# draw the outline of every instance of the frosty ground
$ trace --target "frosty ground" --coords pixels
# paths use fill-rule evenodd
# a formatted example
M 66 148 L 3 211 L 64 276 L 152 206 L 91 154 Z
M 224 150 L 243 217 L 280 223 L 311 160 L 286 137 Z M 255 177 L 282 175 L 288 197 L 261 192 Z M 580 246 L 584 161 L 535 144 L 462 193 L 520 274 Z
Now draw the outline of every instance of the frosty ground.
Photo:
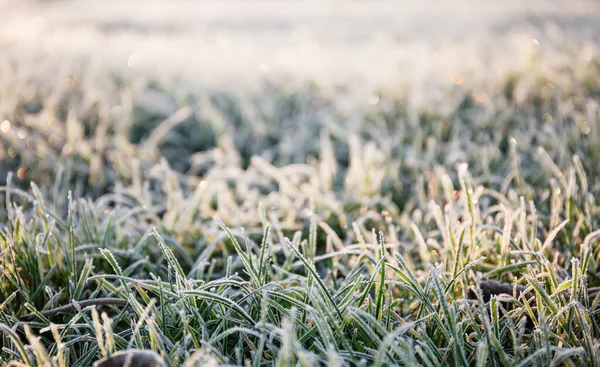
M 155 349 L 170 365 L 206 363 L 236 365 L 595 365 L 600 358 L 598 250 L 600 171 L 600 8 L 596 2 L 452 2 L 224 2 L 51 2 L 0 2 L 0 181 L 3 186 L 0 213 L 0 356 L 2 364 L 84 366 L 124 348 Z M 513 290 L 489 299 L 477 290 L 484 280 L 499 280 Z

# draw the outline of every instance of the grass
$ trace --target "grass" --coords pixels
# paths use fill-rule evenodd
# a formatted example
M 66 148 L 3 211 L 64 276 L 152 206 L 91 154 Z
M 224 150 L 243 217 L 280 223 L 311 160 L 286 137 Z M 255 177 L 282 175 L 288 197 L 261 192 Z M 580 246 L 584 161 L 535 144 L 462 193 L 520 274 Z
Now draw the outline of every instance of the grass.
M 1 109 L 0 170 L 4 178 L 0 231 L 0 361 L 3 365 L 84 366 L 126 348 L 153 349 L 171 365 L 317 365 L 596 366 L 600 358 L 599 206 L 600 184 L 600 62 L 577 57 L 578 45 L 561 49 L 559 63 L 546 62 L 540 54 L 524 70 L 501 76 L 472 75 L 478 83 L 440 87 L 444 104 L 413 107 L 407 97 L 381 91 L 377 105 L 352 118 L 361 122 L 347 125 L 335 98 L 313 85 L 290 91 L 283 85 L 264 85 L 265 93 L 243 98 L 225 93 L 183 93 L 180 85 L 155 82 L 136 87 L 134 80 L 73 73 L 66 80 L 8 79 L 5 89 L 15 97 Z M 512 294 L 497 294 L 486 300 L 478 285 L 488 278 L 510 284 Z M 144 92 L 176 107 L 168 111 L 145 106 L 138 94 Z

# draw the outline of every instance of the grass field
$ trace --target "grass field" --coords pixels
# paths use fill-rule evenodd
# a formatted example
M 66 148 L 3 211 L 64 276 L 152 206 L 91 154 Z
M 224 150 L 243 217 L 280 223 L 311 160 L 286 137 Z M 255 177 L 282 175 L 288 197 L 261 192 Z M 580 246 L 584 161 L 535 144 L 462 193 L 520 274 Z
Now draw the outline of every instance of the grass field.
M 76 3 L 43 4 L 41 14 L 22 4 L 0 5 L 7 19 L 0 28 L 0 229 L 0 364 L 20 366 L 85 366 L 125 349 L 154 349 L 169 365 L 488 366 L 600 366 L 600 60 L 597 4 L 576 1 L 566 16 L 560 5 L 540 0 L 547 11 L 533 18 L 515 2 L 496 3 L 476 22 L 466 9 L 453 13 L 454 22 L 443 23 L 445 7 L 430 14 L 419 8 L 395 19 L 392 4 L 305 7 L 288 20 L 283 9 L 221 18 L 228 8 L 214 5 L 172 27 L 187 9 L 183 1 L 169 12 L 155 3 L 138 15 L 134 4 L 120 12 L 93 2 L 99 15 L 91 16 Z M 361 27 L 348 31 L 361 18 Z

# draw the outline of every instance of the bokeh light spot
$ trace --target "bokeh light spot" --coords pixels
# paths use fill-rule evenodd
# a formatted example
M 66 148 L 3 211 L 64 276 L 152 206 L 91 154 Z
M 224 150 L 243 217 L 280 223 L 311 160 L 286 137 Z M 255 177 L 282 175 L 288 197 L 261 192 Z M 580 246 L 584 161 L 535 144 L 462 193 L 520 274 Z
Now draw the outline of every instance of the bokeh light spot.
M 24 128 L 20 128 L 17 133 L 18 137 L 21 139 L 25 139 L 27 136 L 27 130 Z
M 139 67 L 142 56 L 140 53 L 136 52 L 135 52 L 128 56 L 127 64 L 129 68 L 134 68 Z
M 0 124 L 0 131 L 1 131 L 5 134 L 9 132 L 11 128 L 11 122 L 7 120 L 3 120 Z
M 379 100 L 380 100 L 379 96 L 375 95 L 369 97 L 367 101 L 369 105 L 374 105 L 378 104 Z
M 456 85 L 460 85 L 463 84 L 464 80 L 464 78 L 460 75 L 453 75 L 451 78 L 452 83 Z

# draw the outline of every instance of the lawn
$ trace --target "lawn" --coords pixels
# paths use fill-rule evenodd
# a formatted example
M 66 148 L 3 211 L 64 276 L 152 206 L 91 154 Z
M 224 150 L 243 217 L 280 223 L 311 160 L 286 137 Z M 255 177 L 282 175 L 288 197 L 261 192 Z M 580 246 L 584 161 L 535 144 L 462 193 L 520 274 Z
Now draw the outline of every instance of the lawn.
M 29 49 L 4 35 L 0 41 L 7 51 L 0 56 L 0 365 L 31 366 L 86 366 L 126 348 L 155 350 L 169 365 L 312 366 L 443 366 L 600 366 L 600 54 L 596 35 L 583 36 L 557 26 L 532 37 L 528 32 L 503 41 L 501 50 L 466 54 L 474 63 L 438 72 L 427 69 L 416 79 L 410 70 L 364 92 L 350 71 L 347 84 L 303 76 L 299 82 L 280 71 L 260 75 L 251 87 L 231 84 L 200 88 L 197 80 L 143 70 L 132 73 L 81 55 L 64 58 L 46 50 Z M 435 60 L 452 58 L 451 50 L 434 53 Z M 138 53 L 126 58 L 132 69 Z

